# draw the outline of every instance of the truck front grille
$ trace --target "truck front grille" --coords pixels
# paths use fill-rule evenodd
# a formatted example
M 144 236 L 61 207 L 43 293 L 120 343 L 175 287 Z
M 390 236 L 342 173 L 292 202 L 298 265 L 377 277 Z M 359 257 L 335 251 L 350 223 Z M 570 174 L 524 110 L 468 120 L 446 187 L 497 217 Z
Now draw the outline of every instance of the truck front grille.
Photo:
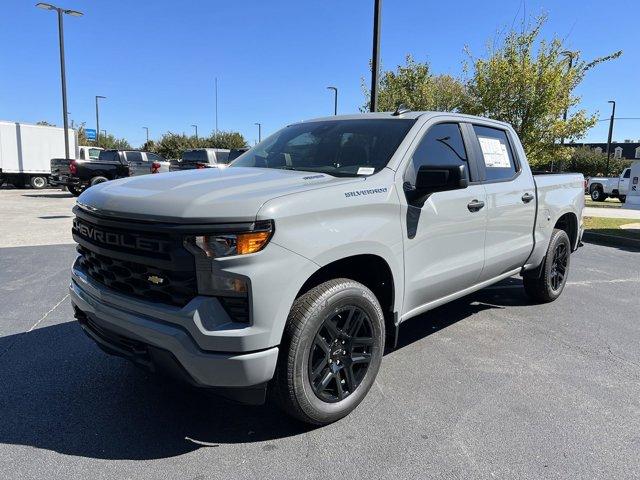
M 139 263 L 124 261 L 96 253 L 79 246 L 78 250 L 80 254 L 79 265 L 87 275 L 100 284 L 124 294 L 150 301 L 163 303 L 181 307 L 185 305 L 196 296 L 197 288 L 195 276 L 189 272 L 176 272 L 155 268 Z
M 74 220 L 73 235 L 78 244 L 79 259 L 76 265 L 88 276 L 95 281 L 119 293 L 149 301 L 182 307 L 197 295 L 197 282 L 193 255 L 184 248 L 181 236 L 150 231 L 146 228 L 137 228 L 136 224 L 113 221 L 101 221 L 85 213 Z

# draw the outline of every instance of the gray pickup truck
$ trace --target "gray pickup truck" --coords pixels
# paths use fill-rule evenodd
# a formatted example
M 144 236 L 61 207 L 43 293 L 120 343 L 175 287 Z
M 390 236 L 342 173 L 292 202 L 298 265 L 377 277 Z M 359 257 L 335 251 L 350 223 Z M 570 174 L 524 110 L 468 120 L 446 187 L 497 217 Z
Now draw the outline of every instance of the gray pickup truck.
M 581 244 L 584 179 L 581 174 L 532 175 L 518 136 L 509 125 L 483 118 L 435 112 L 395 112 L 329 117 L 297 123 L 280 130 L 235 160 L 229 168 L 194 170 L 118 180 L 91 187 L 78 198 L 73 229 L 79 254 L 73 266 L 70 293 L 76 317 L 84 330 L 103 350 L 248 403 L 261 403 L 271 393 L 290 415 L 309 423 L 326 424 L 345 416 L 359 404 L 375 381 L 385 348 L 393 348 L 401 322 L 513 275 L 522 275 L 525 292 L 536 302 L 551 302 L 561 294 L 567 280 L 571 253 Z

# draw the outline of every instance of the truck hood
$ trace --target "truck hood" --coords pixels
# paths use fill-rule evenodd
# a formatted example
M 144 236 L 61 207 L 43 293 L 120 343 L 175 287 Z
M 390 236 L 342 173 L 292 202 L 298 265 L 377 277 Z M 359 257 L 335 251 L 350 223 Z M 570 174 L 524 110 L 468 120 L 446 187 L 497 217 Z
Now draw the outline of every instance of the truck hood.
M 260 207 L 270 199 L 304 190 L 362 181 L 363 178 L 337 178 L 326 174 L 275 169 L 234 167 L 222 169 L 213 168 L 139 176 L 102 183 L 88 189 L 78 198 L 78 203 L 87 209 L 115 217 L 183 223 L 198 223 L 210 221 L 234 222 L 253 221 Z

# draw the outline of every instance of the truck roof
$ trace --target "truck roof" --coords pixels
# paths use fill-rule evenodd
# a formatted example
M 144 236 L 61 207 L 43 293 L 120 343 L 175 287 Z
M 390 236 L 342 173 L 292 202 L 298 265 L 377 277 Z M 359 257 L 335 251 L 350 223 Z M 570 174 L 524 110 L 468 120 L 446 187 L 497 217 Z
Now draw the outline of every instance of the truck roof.
M 499 121 L 484 117 L 452 112 L 426 111 L 407 111 L 398 115 L 394 115 L 393 112 L 369 112 L 344 115 L 337 115 L 314 118 L 294 123 L 303 123 L 319 121 L 344 120 L 373 119 L 416 119 L 420 117 L 435 117 L 444 115 L 458 118 L 462 121 L 478 121 L 476 120 L 489 121 L 506 126 L 510 126 L 509 124 Z

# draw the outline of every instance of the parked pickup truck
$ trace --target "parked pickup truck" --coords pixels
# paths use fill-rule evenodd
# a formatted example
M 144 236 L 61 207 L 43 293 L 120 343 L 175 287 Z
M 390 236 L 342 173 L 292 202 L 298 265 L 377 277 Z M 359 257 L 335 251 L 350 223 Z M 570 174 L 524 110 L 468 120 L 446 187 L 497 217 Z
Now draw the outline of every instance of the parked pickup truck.
M 229 156 L 230 150 L 226 149 L 210 148 L 189 149 L 183 153 L 180 159 L 170 161 L 169 171 L 174 171 L 194 169 L 211 168 L 226 166 L 229 161 Z
M 90 186 L 116 179 L 145 174 L 159 173 L 168 171 L 169 163 L 160 156 L 154 153 L 137 151 L 101 150 L 97 160 L 83 160 L 51 159 L 51 177 L 50 182 L 52 186 L 65 186 L 73 195 L 77 196 Z
M 79 254 L 72 268 L 70 295 L 76 317 L 86 333 L 106 352 L 125 357 L 147 368 L 171 373 L 196 386 L 209 387 L 247 403 L 264 402 L 268 389 L 288 413 L 306 422 L 323 425 L 345 416 L 359 404 L 374 382 L 386 348 L 394 347 L 401 322 L 514 275 L 522 275 L 525 292 L 536 302 L 553 302 L 562 292 L 569 274 L 570 256 L 581 243 L 584 199 L 582 174 L 532 175 L 520 141 L 509 124 L 458 114 L 403 111 L 322 118 L 289 125 L 260 143 L 227 168 L 195 170 L 108 182 L 85 191 L 77 201 L 73 231 Z
M 619 198 L 621 202 L 625 203 L 627 193 L 629 188 L 630 174 L 630 168 L 625 168 L 619 177 L 593 177 L 589 179 L 587 186 L 588 191 L 593 201 L 603 201 L 608 197 Z

